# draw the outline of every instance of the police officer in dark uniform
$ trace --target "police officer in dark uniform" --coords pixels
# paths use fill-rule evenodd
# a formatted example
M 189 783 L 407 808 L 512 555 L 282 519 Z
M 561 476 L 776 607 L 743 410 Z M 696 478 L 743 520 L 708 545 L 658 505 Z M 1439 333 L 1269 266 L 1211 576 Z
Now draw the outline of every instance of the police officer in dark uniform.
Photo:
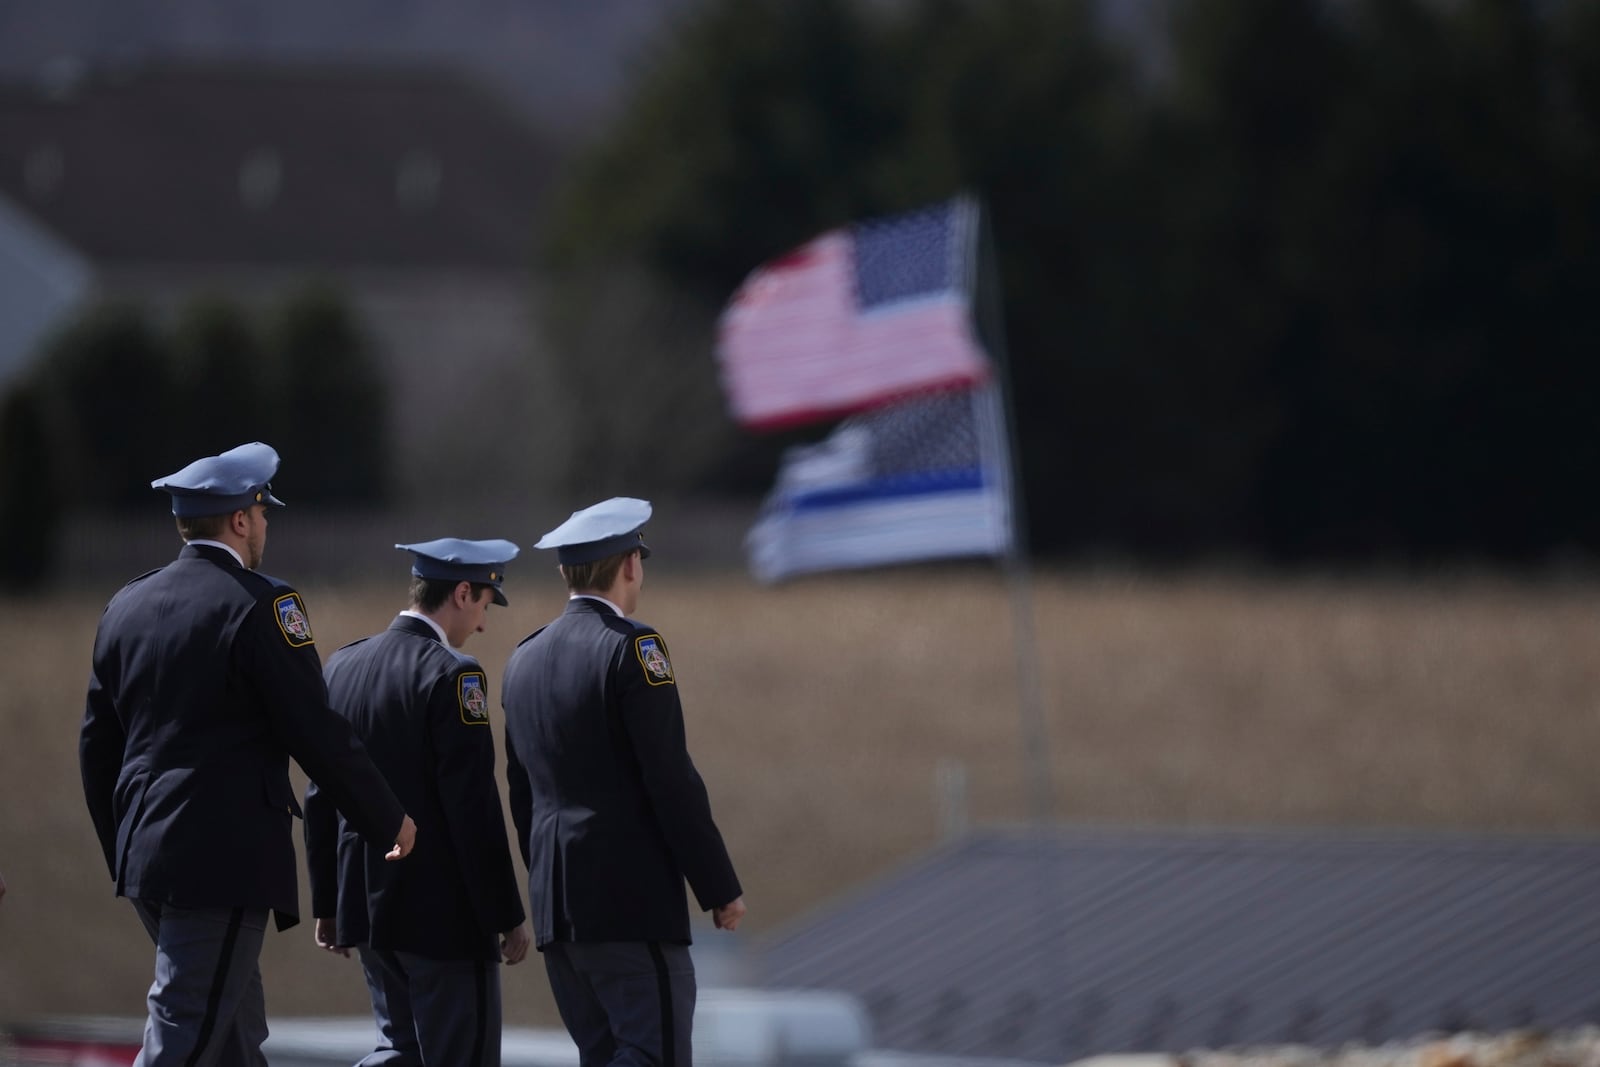
M 508 603 L 501 589 L 507 563 L 519 552 L 512 542 L 447 539 L 397 546 L 414 554 L 409 605 L 384 632 L 349 644 L 330 656 L 325 673 L 332 704 L 351 724 L 407 807 L 429 831 L 406 865 L 386 865 L 313 783 L 306 796 L 306 843 L 318 944 L 343 955 L 358 947 L 378 1026 L 379 1044 L 361 1065 L 498 1067 L 501 1049 L 500 958 L 513 965 L 525 958 L 530 942 L 497 786 L 486 674 L 476 660 L 455 649 L 484 628 L 489 605 Z
M 688 754 L 676 676 L 663 638 L 655 629 L 629 617 L 636 608 L 648 550 L 639 531 L 652 512 L 646 501 L 617 497 L 575 513 L 535 546 L 554 550 L 571 595 L 565 613 L 518 645 L 508 662 L 503 690 L 510 803 L 529 877 L 533 925 L 560 1015 L 579 1048 L 582 1065 L 643 1064 L 689 1067 L 695 992 L 685 880 L 719 929 L 734 930 L 746 912 L 740 885 L 711 812 L 706 789 Z
M 393 860 L 410 853 L 417 829 L 347 724 L 329 709 L 306 607 L 294 588 L 256 572 L 264 550 L 268 507 L 282 506 L 268 484 L 279 463 L 274 449 L 255 442 L 203 459 L 151 484 L 168 492 L 184 546 L 174 562 L 130 582 L 109 603 L 98 626 L 80 743 L 80 763 L 87 804 L 118 895 L 129 897 L 157 949 L 140 1065 L 266 1064 L 259 1048 L 267 1033 L 258 961 L 269 910 L 281 931 L 299 921 L 292 822 L 300 813 L 287 771 L 292 756 L 366 839 L 384 844 Z

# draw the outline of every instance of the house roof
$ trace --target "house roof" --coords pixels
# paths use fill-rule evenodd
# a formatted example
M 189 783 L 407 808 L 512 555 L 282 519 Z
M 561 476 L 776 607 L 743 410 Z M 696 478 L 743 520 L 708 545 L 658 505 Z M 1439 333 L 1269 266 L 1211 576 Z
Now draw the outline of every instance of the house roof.
M 5 196 L 0 195 L 0 387 L 23 368 L 27 356 L 61 316 L 89 291 L 92 280 L 89 265 L 70 248 L 63 245 L 24 214 L 14 209 Z
M 557 165 L 548 143 L 504 100 L 461 73 L 435 67 L 189 62 L 101 68 L 46 82 L 0 82 L 0 194 L 96 263 L 185 265 L 234 264 L 335 268 L 359 265 L 519 267 L 531 260 L 537 213 Z
M 1242 1045 L 1377 1043 L 1436 1030 L 1562 1028 L 1600 1020 L 1600 840 L 1349 833 L 1064 830 L 987 832 L 964 840 L 766 939 L 756 953 L 758 979 L 770 987 L 830 988 L 855 993 L 868 1005 L 878 1046 L 916 1051 L 1010 1056 L 1058 1063 L 1106 1052 L 1171 1052 Z

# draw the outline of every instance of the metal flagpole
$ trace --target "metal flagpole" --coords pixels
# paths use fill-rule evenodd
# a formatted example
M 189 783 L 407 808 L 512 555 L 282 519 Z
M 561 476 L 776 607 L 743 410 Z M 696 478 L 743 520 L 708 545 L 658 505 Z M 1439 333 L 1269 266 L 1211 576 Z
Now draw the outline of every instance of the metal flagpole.
M 988 212 L 980 201 L 970 198 L 975 218 L 976 263 L 974 285 L 976 329 L 994 364 L 1003 429 L 1007 507 L 1009 511 L 1010 537 L 1004 564 L 1009 588 L 1016 660 L 1021 738 L 1029 783 L 1029 807 L 1033 820 L 1042 827 L 1054 820 L 1049 744 L 1045 724 L 1024 502 L 1018 471 L 1019 449 L 1008 354 L 1005 342 L 998 266 Z
M 1035 840 L 1027 858 L 1038 920 L 1036 935 L 1018 966 L 1034 971 L 1041 1000 L 1065 1007 L 1075 985 L 1075 960 L 1067 930 L 1068 912 L 1062 893 L 1066 882 L 1053 832 L 1054 808 L 1050 753 L 1044 713 L 1025 510 L 1018 462 L 1020 455 L 1009 355 L 1006 348 L 996 247 L 986 208 L 980 201 L 976 209 L 979 272 L 975 314 L 977 328 L 994 364 L 1004 431 L 1008 507 L 1010 512 L 1011 538 L 1004 564 L 1009 588 L 1016 662 L 1020 725 Z

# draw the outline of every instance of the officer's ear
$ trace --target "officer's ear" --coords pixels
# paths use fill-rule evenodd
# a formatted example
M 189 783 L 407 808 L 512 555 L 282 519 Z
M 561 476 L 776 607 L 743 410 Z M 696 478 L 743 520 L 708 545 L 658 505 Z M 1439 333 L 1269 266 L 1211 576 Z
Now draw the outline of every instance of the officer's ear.
M 461 580 L 454 589 L 452 595 L 456 608 L 465 609 L 475 603 L 475 598 L 472 583 L 466 580 Z
M 240 509 L 231 513 L 228 518 L 228 528 L 234 535 L 247 538 L 250 528 L 248 509 Z

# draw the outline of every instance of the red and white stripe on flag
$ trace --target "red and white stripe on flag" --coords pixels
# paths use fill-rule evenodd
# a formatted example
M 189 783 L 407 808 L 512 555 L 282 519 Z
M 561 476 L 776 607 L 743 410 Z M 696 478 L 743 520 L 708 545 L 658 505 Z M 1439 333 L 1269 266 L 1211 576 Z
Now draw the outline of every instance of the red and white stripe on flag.
M 867 409 L 911 391 L 971 386 L 989 378 L 989 362 L 973 333 L 968 299 L 957 289 L 945 289 L 863 311 L 858 302 L 854 243 L 848 230 L 834 230 L 753 271 L 732 297 L 718 324 L 718 351 L 723 385 L 734 418 L 749 429 L 775 429 Z

